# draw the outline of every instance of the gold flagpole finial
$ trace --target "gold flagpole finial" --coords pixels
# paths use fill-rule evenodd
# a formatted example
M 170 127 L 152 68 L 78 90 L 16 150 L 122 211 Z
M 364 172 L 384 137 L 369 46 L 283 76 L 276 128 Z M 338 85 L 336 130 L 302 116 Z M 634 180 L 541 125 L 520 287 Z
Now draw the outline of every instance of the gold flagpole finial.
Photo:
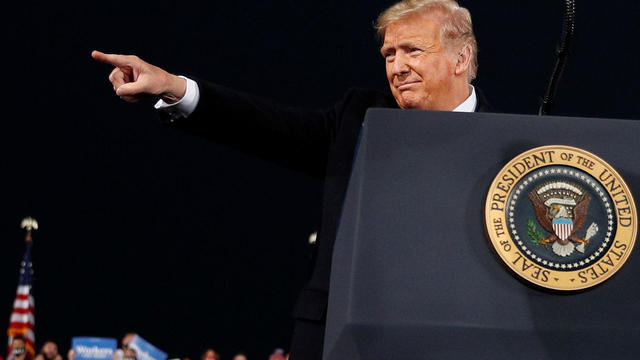
M 31 234 L 32 230 L 37 230 L 38 228 L 38 224 L 36 220 L 30 217 L 27 217 L 22 220 L 21 224 L 21 228 L 25 229 L 27 232 L 25 240 L 28 242 L 32 242 L 32 238 Z

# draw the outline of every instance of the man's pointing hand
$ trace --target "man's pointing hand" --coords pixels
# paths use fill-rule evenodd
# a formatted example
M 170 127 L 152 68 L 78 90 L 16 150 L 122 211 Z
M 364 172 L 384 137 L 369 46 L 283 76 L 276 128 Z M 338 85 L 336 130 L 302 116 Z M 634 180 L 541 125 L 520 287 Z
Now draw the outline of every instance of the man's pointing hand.
M 109 77 L 109 81 L 112 83 L 115 93 L 124 100 L 130 102 L 136 102 L 143 98 L 150 96 L 154 96 L 162 98 L 166 103 L 173 103 L 178 101 L 184 96 L 186 89 L 186 80 L 175 75 L 171 74 L 160 68 L 150 64 L 133 55 L 128 55 L 106 54 L 95 50 L 90 54 L 95 60 L 115 66 Z

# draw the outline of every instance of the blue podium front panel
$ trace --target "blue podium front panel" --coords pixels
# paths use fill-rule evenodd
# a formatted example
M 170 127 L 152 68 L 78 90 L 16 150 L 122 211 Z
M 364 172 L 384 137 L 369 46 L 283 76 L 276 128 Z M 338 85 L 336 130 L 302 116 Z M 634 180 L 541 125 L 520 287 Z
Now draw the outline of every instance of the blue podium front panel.
M 505 164 L 522 152 L 542 145 L 565 145 L 577 147 L 598 155 L 617 170 L 630 187 L 635 199 L 640 199 L 640 122 L 633 121 L 475 113 L 470 114 L 376 109 L 369 111 L 361 136 L 334 250 L 329 307 L 324 355 L 324 359 L 360 359 L 565 358 L 637 358 L 640 342 L 640 262 L 636 248 L 619 272 L 601 285 L 579 292 L 555 292 L 535 287 L 511 273 L 494 252 L 485 234 L 484 215 L 485 197 L 494 178 Z

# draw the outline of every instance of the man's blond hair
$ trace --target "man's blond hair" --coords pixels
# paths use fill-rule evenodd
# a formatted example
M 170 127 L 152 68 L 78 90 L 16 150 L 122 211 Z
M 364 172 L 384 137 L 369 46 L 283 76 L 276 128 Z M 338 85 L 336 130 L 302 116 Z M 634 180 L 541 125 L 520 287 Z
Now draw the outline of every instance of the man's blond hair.
M 468 73 L 469 82 L 476 77 L 478 65 L 477 58 L 477 43 L 473 31 L 471 16 L 468 10 L 462 7 L 454 0 L 403 0 L 390 7 L 380 14 L 376 22 L 375 28 L 380 39 L 384 39 L 385 32 L 388 25 L 414 14 L 433 11 L 440 11 L 444 19 L 440 31 L 440 38 L 443 44 L 448 47 L 460 49 L 467 44 L 471 50 L 471 61 Z

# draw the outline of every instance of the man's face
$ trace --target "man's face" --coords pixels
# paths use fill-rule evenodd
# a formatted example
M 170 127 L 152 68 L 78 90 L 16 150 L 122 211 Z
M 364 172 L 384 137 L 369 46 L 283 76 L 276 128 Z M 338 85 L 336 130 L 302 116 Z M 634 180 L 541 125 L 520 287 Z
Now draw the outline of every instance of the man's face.
M 55 357 L 58 353 L 57 345 L 55 343 L 51 342 L 47 342 L 43 345 L 42 350 L 42 352 L 48 360 L 49 359 L 54 359 Z
M 19 339 L 14 339 L 11 345 L 14 355 L 14 359 L 19 360 L 25 359 L 26 357 L 26 347 L 25 342 Z
M 384 41 L 381 51 L 386 63 L 386 74 L 393 95 L 400 108 L 410 108 L 428 110 L 451 110 L 458 105 L 451 95 L 454 90 L 455 73 L 457 60 L 457 56 L 447 49 L 440 41 L 440 28 L 441 24 L 439 14 L 426 12 L 412 15 L 388 25 L 385 32 Z

